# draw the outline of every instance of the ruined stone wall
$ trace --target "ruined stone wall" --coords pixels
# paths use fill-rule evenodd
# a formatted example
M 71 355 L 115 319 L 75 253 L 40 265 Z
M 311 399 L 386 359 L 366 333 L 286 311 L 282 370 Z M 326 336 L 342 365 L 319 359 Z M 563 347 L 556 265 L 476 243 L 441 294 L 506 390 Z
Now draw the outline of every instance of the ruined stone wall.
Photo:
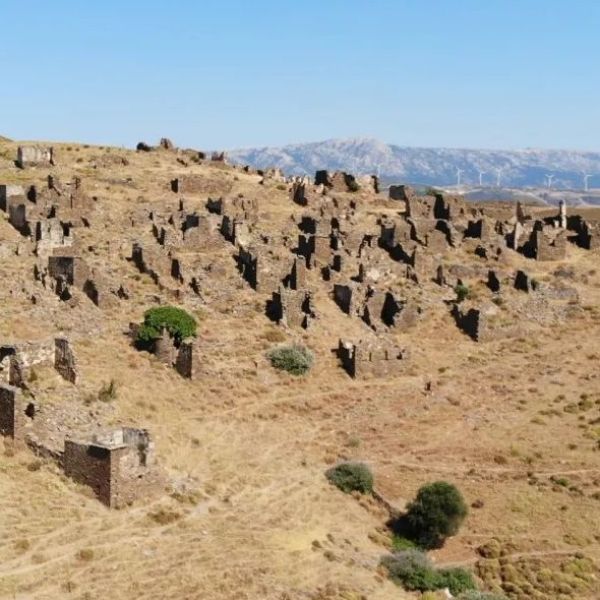
M 17 397 L 19 393 L 18 389 L 10 385 L 0 384 L 0 434 L 7 437 L 15 438 L 18 434 L 18 425 L 16 422 Z
M 42 167 L 49 167 L 54 164 L 53 155 L 53 148 L 49 147 L 31 146 L 19 146 L 17 152 L 17 165 L 21 168 L 31 167 L 35 166 Z
M 190 339 L 191 340 L 184 340 L 179 347 L 175 364 L 175 368 L 180 375 L 185 378 L 194 379 L 196 371 L 195 366 L 195 357 L 196 351 L 194 340 Z
M 26 436 L 35 416 L 35 405 L 28 399 L 24 398 L 20 389 L 9 385 L 0 383 L 0 435 L 13 439 L 15 446 L 20 447 L 26 445 Z
M 279 291 L 279 296 L 281 304 L 281 321 L 290 327 L 299 327 L 308 328 L 310 321 L 314 315 L 311 306 L 311 294 L 306 290 L 294 290 L 281 287 Z
M 111 451 L 107 448 L 99 445 L 69 440 L 64 441 L 63 467 L 65 474 L 76 482 L 90 487 L 99 500 L 107 506 L 111 506 Z
M 208 195 L 211 194 L 227 194 L 231 192 L 233 186 L 233 182 L 223 177 L 208 177 L 204 175 L 185 175 L 171 180 L 171 190 L 176 193 L 183 194 Z
M 81 290 L 89 276 L 89 270 L 86 263 L 81 257 L 71 256 L 50 256 L 48 259 L 48 271 L 51 277 L 58 279 L 60 278 L 65 280 L 68 285 L 73 285 Z
M 78 370 L 75 356 L 70 346 L 69 340 L 63 337 L 55 338 L 55 349 L 54 366 L 57 372 L 67 381 L 73 384 L 76 384 L 78 379 Z
M 355 378 L 367 378 L 376 377 L 381 378 L 398 376 L 403 372 L 407 355 L 406 351 L 392 345 L 374 346 L 362 341 L 355 344 L 340 341 L 337 354 L 341 360 L 342 365 L 349 375 Z
M 536 229 L 533 233 L 533 237 L 534 251 L 536 259 L 542 261 L 554 261 L 563 260 L 566 256 L 566 244 L 567 240 L 566 231 L 561 229 L 548 232 L 544 229 Z
M 413 198 L 415 194 L 413 189 L 407 185 L 391 185 L 389 188 L 389 196 L 390 200 L 395 200 L 406 201 Z
M 431 220 L 435 219 L 435 213 L 434 211 L 436 200 L 433 196 L 408 196 L 405 198 L 406 202 L 406 217 L 413 219 L 424 219 Z
M 7 212 L 8 203 L 9 199 L 16 196 L 22 198 L 23 202 L 25 199 L 25 192 L 21 186 L 15 185 L 0 184 L 0 210 Z

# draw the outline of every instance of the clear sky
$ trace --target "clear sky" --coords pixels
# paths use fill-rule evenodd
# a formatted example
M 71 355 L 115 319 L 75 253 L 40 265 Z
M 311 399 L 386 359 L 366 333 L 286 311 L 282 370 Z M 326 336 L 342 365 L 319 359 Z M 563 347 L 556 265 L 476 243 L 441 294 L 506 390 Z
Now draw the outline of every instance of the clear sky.
M 19 139 L 69 140 L 132 146 L 141 139 L 153 144 L 166 135 L 179 145 L 208 149 L 259 146 L 363 136 L 403 145 L 496 148 L 538 147 L 600 150 L 600 0 L 195 0 L 0 0 L 0 134 Z

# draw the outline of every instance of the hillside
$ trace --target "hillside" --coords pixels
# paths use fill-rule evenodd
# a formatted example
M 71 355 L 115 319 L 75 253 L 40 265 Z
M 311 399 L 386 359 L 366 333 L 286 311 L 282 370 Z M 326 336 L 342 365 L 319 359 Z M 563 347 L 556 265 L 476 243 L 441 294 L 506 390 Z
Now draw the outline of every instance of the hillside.
M 569 230 L 554 227 L 555 209 L 527 207 L 528 215 L 516 217 L 512 203 L 471 204 L 450 195 L 390 199 L 362 183 L 356 189 L 336 174 L 324 188 L 236 167 L 169 146 L 139 151 L 74 144 L 53 144 L 52 165 L 16 168 L 17 143 L 0 142 L 0 185 L 15 186 L 0 213 L 0 376 L 24 402 L 28 419 L 22 440 L 0 435 L 0 599 L 121 599 L 392 600 L 420 598 L 391 582 L 378 564 L 391 551 L 390 505 L 401 512 L 423 484 L 442 479 L 459 486 L 470 512 L 460 532 L 430 554 L 438 566 L 469 568 L 483 589 L 503 590 L 511 600 L 594 600 L 600 592 L 600 525 L 599 408 L 600 271 L 598 267 L 598 208 L 569 212 Z M 122 445 L 101 445 L 99 431 L 141 428 L 150 433 L 165 484 L 119 508 L 109 508 L 65 471 L 64 439 L 91 439 L 87 454 L 97 460 Z M 148 309 L 170 304 L 183 308 L 198 321 L 193 370 L 182 376 L 178 359 L 135 348 L 131 334 Z M 328 483 L 324 472 L 345 459 L 367 463 L 384 503 L 369 495 L 345 494 Z M 309 373 L 298 377 L 273 368 L 267 354 L 284 343 L 307 346 L 315 361 Z M 64 335 L 75 358 L 77 378 L 65 379 L 64 365 L 35 364 L 33 349 Z M 310 169 L 323 166 L 324 153 L 304 150 Z M 143 468 L 149 444 L 135 446 Z M 456 302 L 459 285 L 469 291 L 463 302 Z M 353 347 L 354 371 L 344 356 Z M 381 157 L 397 152 L 388 146 L 380 148 Z
M 546 175 L 554 175 L 552 187 L 580 190 L 584 188 L 583 173 L 591 174 L 588 184 L 590 188 L 600 187 L 600 153 L 559 150 L 493 150 L 403 147 L 371 139 L 352 139 L 348 140 L 334 140 L 305 144 L 296 144 L 275 148 L 262 148 L 234 150 L 229 153 L 232 160 L 259 168 L 276 167 L 293 174 L 314 173 L 317 169 L 342 170 L 364 173 L 379 173 L 386 181 L 445 186 L 457 184 L 457 169 L 461 169 L 461 183 L 469 185 L 479 185 L 479 174 L 483 171 L 482 182 L 489 187 L 496 186 L 499 180 L 501 187 L 530 187 L 542 188 L 547 185 Z

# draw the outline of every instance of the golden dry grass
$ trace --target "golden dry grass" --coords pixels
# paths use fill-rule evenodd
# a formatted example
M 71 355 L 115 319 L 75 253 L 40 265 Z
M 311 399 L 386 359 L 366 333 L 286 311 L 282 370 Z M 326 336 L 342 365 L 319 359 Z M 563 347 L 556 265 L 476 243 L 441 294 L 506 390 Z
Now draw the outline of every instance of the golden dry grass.
M 0 340 L 41 338 L 63 329 L 73 338 L 82 374 L 81 397 L 114 378 L 118 386 L 114 422 L 150 427 L 156 440 L 158 456 L 181 491 L 122 511 L 109 511 L 49 464 L 30 471 L 33 455 L 0 453 L 0 598 L 30 599 L 162 598 L 283 599 L 318 598 L 355 600 L 411 597 L 383 578 L 375 567 L 386 550 L 381 532 L 386 516 L 376 504 L 342 494 L 328 485 L 322 473 L 334 462 L 348 458 L 363 460 L 372 466 L 380 492 L 401 508 L 422 484 L 441 478 L 457 483 L 470 503 L 481 499 L 483 506 L 472 511 L 461 533 L 434 555 L 441 564 L 473 564 L 476 547 L 494 537 L 514 544 L 515 553 L 537 552 L 540 556 L 576 552 L 600 560 L 600 501 L 592 497 L 600 488 L 598 416 L 600 411 L 600 272 L 595 272 L 599 255 L 569 248 L 569 260 L 589 280 L 575 283 L 587 308 L 574 320 L 553 328 L 536 328 L 534 337 L 477 345 L 459 332 L 445 310 L 436 308 L 413 331 L 396 337 L 412 349 L 411 366 L 404 376 L 382 381 L 352 381 L 339 369 L 331 352 L 340 337 L 364 337 L 365 325 L 342 314 L 325 293 L 316 299 L 319 318 L 308 332 L 285 332 L 285 339 L 307 344 L 316 354 L 316 366 L 306 377 L 297 378 L 272 371 L 265 357 L 274 327 L 257 309 L 266 299 L 241 285 L 229 297 L 209 296 L 200 323 L 203 375 L 197 381 L 186 381 L 148 355 L 132 349 L 123 333 L 129 321 L 139 320 L 158 289 L 123 259 L 109 262 L 134 296 L 111 315 L 87 302 L 71 309 L 31 282 L 34 257 L 27 254 L 2 261 Z M 103 239 L 130 245 L 132 231 L 118 225 L 121 214 L 146 202 L 173 208 L 177 202 L 166 186 L 173 173 L 186 172 L 170 153 L 139 154 L 111 148 L 131 160 L 129 167 L 90 169 L 88 159 L 104 150 L 69 144 L 58 146 L 58 172 L 65 177 L 78 172 L 99 200 L 87 241 L 97 246 L 96 262 L 109 265 Z M 260 197 L 262 218 L 276 230 L 286 224 L 292 212 L 300 212 L 275 185 L 256 186 L 257 178 L 201 165 L 188 169 L 215 177 L 236 177 L 234 191 Z M 26 181 L 32 174 L 0 167 L 0 181 Z M 1 239 L 20 239 L 8 224 L 0 220 Z M 530 272 L 557 267 L 527 263 Z M 31 290 L 40 296 L 35 306 L 26 300 Z M 556 485 L 551 478 L 568 479 L 568 485 Z M 426 380 L 433 381 L 432 392 L 423 391 Z M 575 408 L 585 393 L 591 402 Z M 131 176 L 134 186 L 120 183 Z M 182 304 L 198 311 L 195 302 Z

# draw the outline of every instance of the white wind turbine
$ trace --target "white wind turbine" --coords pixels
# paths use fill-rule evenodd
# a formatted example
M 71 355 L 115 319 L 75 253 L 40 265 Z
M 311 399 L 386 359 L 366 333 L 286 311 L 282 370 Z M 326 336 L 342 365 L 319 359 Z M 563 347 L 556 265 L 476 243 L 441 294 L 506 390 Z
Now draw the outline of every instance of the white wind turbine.
M 547 181 L 547 185 L 548 189 L 550 189 L 552 185 L 552 181 L 555 177 L 555 175 L 551 174 L 546 174 L 545 177 Z
M 460 187 L 461 183 L 461 174 L 464 173 L 464 169 L 457 168 L 456 170 L 457 180 L 457 187 Z
M 500 187 L 501 177 L 503 170 L 503 168 L 497 168 L 495 169 L 497 177 L 496 178 L 496 186 L 499 187 Z
M 482 187 L 483 185 L 483 175 L 487 172 L 479 170 L 479 186 Z
M 589 191 L 589 180 L 592 176 L 593 178 L 593 174 L 586 174 L 584 171 L 583 173 L 584 187 L 584 191 Z

